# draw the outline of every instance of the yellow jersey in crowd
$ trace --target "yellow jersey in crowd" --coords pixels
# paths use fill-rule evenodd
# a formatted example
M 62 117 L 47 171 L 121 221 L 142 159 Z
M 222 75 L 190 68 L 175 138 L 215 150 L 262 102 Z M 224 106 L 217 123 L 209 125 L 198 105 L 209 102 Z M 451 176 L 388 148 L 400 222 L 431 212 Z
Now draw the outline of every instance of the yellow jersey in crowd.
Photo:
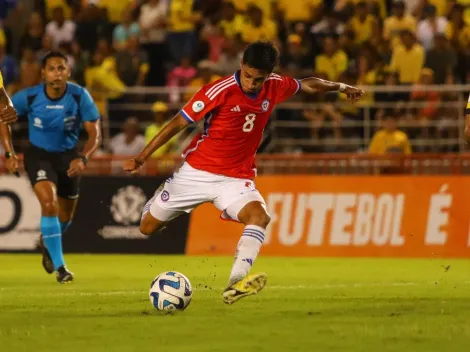
M 398 130 L 390 131 L 383 129 L 375 133 L 370 144 L 369 149 L 369 154 L 375 154 L 382 155 L 388 153 L 402 153 L 406 155 L 411 154 L 411 145 L 409 141 L 408 137 L 406 133 Z

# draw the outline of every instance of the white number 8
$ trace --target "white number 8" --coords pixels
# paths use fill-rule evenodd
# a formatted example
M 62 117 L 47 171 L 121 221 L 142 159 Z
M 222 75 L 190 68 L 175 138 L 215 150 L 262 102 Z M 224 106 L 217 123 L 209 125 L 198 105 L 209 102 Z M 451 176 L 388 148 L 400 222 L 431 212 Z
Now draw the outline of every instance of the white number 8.
M 242 132 L 250 132 L 253 130 L 254 126 L 254 122 L 256 118 L 256 114 L 249 114 L 245 116 L 246 121 L 243 126 L 242 130 L 244 131 Z

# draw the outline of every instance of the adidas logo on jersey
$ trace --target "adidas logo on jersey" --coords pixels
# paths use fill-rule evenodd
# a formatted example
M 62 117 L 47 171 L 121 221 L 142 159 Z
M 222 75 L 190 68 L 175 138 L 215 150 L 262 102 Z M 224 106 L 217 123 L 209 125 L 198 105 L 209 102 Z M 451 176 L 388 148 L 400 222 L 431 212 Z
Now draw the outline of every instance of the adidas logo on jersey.
M 236 106 L 230 110 L 233 112 L 241 112 L 241 110 L 239 106 L 238 105 Z

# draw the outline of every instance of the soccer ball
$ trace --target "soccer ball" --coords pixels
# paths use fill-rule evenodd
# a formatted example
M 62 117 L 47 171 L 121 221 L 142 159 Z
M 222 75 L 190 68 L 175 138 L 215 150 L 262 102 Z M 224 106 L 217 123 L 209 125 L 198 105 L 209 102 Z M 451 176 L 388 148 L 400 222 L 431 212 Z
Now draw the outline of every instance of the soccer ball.
M 181 273 L 173 271 L 169 271 L 157 275 L 150 285 L 149 298 L 155 309 L 162 311 L 184 310 L 188 306 L 191 301 L 192 295 L 192 288 L 189 279 Z

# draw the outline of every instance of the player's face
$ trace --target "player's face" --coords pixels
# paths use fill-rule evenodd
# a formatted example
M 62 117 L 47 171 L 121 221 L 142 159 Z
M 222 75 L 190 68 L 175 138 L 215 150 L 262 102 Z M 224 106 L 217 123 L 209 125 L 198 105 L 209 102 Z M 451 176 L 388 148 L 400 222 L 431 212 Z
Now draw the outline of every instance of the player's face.
M 42 75 L 44 80 L 46 84 L 52 88 L 56 89 L 60 89 L 65 87 L 67 81 L 70 77 L 70 71 L 69 67 L 67 63 L 63 58 L 57 57 L 53 57 L 48 60 L 45 66 L 42 70 Z
M 252 94 L 256 93 L 261 89 L 263 85 L 270 73 L 256 69 L 246 65 L 242 64 L 241 67 L 240 77 L 240 81 L 242 89 L 245 93 Z

